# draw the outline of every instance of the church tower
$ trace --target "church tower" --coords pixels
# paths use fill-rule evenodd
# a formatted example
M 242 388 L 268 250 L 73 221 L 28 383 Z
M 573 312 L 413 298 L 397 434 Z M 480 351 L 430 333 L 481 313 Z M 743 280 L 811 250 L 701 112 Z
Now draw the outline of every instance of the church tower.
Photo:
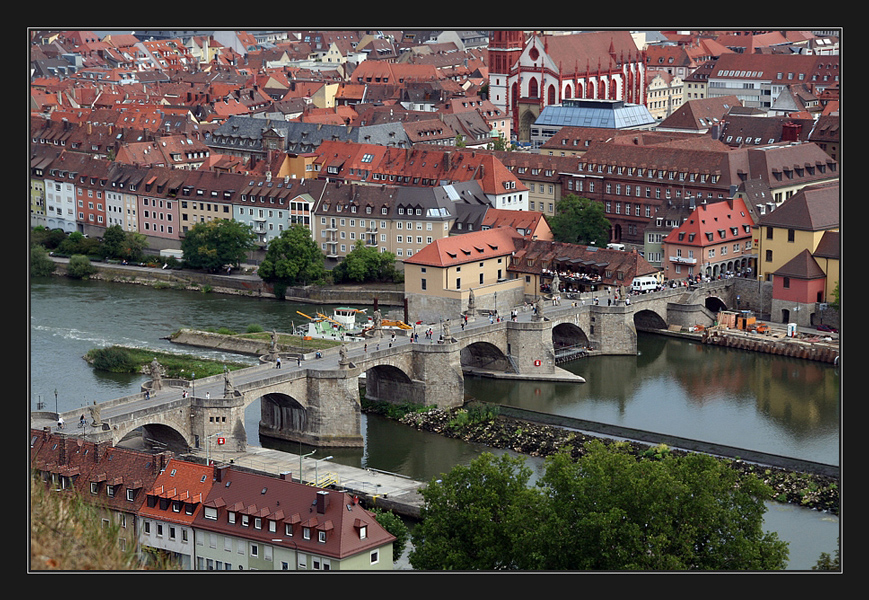
M 489 100 L 511 118 L 511 103 L 509 95 L 508 80 L 511 71 L 518 61 L 525 45 L 526 37 L 522 30 L 498 30 L 491 33 L 488 46 L 489 88 Z

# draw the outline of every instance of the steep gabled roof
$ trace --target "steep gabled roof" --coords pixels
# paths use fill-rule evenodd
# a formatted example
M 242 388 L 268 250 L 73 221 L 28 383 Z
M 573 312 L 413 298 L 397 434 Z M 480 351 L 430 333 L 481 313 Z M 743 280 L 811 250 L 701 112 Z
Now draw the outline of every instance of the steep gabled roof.
M 372 514 L 360 505 L 348 494 L 293 482 L 285 478 L 247 472 L 230 467 L 212 468 L 214 483 L 203 502 L 205 507 L 216 509 L 217 518 L 209 518 L 199 513 L 195 520 L 195 527 L 225 534 L 292 548 L 338 559 L 346 558 L 393 542 L 395 538 L 379 525 Z M 284 535 L 285 525 L 308 527 L 316 532 L 325 532 L 325 541 L 321 542 L 315 532 L 306 540 L 300 533 L 288 538 Z M 248 526 L 244 526 L 239 517 L 234 524 L 227 519 L 227 510 L 252 518 Z M 260 528 L 254 527 L 253 518 L 263 519 Z M 358 533 L 363 526 L 367 529 L 365 538 Z M 275 531 L 270 530 L 269 520 L 275 524 Z
M 664 238 L 663 242 L 685 246 L 701 247 L 751 238 L 754 223 L 751 214 L 742 198 L 736 197 L 730 200 L 698 205 L 685 222 L 673 230 Z
M 779 277 L 788 277 L 800 279 L 818 279 L 826 277 L 825 273 L 818 264 L 807 248 L 776 270 L 773 274 Z
M 404 260 L 404 264 L 414 264 L 444 268 L 509 255 L 515 250 L 515 240 L 520 237 L 516 231 L 511 228 L 502 227 L 497 229 L 468 233 L 436 240 L 412 256 Z
M 769 214 L 761 216 L 757 224 L 764 226 L 791 228 L 799 230 L 814 231 L 837 229 L 840 224 L 840 217 L 839 210 L 840 196 L 839 181 L 829 183 L 807 186 L 803 188 Z

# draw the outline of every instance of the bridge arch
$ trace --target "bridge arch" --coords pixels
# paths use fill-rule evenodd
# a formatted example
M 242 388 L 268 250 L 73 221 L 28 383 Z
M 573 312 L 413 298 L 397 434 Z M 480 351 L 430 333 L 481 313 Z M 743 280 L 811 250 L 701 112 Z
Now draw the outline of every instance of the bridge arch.
M 497 370 L 503 372 L 514 370 L 507 355 L 505 355 L 499 347 L 492 343 L 484 341 L 480 341 L 469 344 L 462 348 L 460 355 L 461 366 L 464 367 L 491 370 Z
M 667 324 L 666 320 L 653 310 L 647 309 L 643 309 L 635 312 L 633 318 L 635 327 L 642 330 L 657 329 L 667 329 Z
M 125 431 L 118 431 L 119 438 L 113 444 L 118 446 L 139 447 L 140 443 L 151 450 L 168 450 L 178 454 L 186 453 L 192 445 L 192 440 L 188 440 L 184 433 L 173 425 L 155 422 L 147 424 Z
M 714 313 L 719 312 L 723 310 L 727 310 L 727 306 L 725 302 L 720 297 L 709 295 L 704 300 L 704 307 Z
M 585 331 L 580 326 L 568 322 L 555 325 L 552 329 L 552 337 L 553 345 L 555 350 L 572 346 L 589 346 L 589 339 Z
M 415 401 L 416 393 L 413 387 L 413 380 L 405 371 L 396 366 L 388 364 L 379 364 L 366 369 L 364 379 L 365 395 L 367 399 L 379 401 L 390 401 L 399 403 Z
M 260 399 L 261 405 L 261 417 L 260 428 L 289 432 L 302 433 L 307 431 L 308 423 L 308 410 L 297 400 L 288 394 L 274 392 L 263 395 Z

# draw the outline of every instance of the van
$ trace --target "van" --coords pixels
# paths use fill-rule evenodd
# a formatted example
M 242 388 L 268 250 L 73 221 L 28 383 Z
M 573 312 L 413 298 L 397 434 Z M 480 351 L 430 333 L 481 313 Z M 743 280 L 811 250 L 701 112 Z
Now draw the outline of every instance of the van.
M 607 246 L 608 249 L 616 250 L 625 251 L 626 248 L 624 244 L 616 243 L 608 243 Z
M 633 278 L 631 286 L 632 291 L 636 293 L 645 293 L 651 291 L 655 291 L 658 287 L 658 282 L 655 277 L 647 276 L 642 277 L 637 277 Z

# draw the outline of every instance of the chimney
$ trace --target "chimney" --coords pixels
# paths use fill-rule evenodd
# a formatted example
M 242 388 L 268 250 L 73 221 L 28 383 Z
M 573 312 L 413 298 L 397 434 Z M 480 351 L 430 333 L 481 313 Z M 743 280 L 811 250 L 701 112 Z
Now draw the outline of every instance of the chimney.
M 782 141 L 787 142 L 795 142 L 799 141 L 799 135 L 802 128 L 800 124 L 792 122 L 787 122 L 782 125 Z
M 214 480 L 217 482 L 222 482 L 229 468 L 229 465 L 222 465 L 220 466 L 214 466 Z
M 326 510 L 329 505 L 329 491 L 322 490 L 317 492 L 317 500 L 316 498 L 317 512 L 319 514 L 325 514 Z
M 67 452 L 67 442 L 66 438 L 61 436 L 59 439 L 57 463 L 62 466 L 67 465 L 68 461 Z
M 102 441 L 104 442 L 99 442 L 94 445 L 94 462 L 98 463 L 102 460 L 106 453 L 107 448 L 112 445 L 110 441 Z

